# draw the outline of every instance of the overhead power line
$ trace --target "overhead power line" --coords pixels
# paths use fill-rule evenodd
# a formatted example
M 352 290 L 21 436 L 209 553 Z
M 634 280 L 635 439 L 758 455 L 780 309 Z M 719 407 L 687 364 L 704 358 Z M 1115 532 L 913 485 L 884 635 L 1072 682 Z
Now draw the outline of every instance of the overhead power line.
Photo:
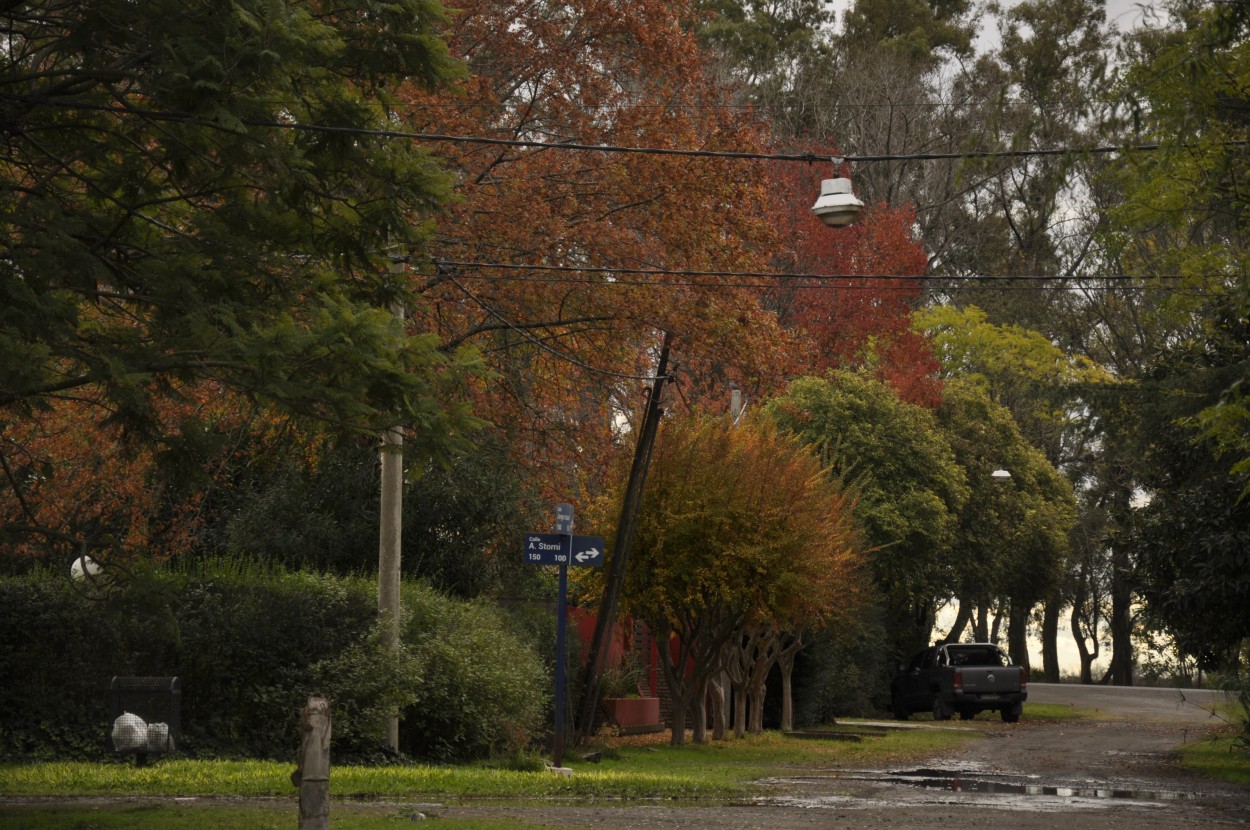
M 813 279 L 952 280 L 979 281 L 1007 279 L 1012 280 L 1043 281 L 1089 279 L 1106 280 L 1136 280 L 1143 279 L 1170 280 L 1183 279 L 1182 275 L 1152 275 L 1148 277 L 1120 274 L 1078 276 L 1034 275 L 909 275 L 885 274 L 836 274 L 801 272 L 769 272 L 643 268 L 569 265 L 480 262 L 434 259 L 434 264 L 439 267 L 536 271 L 570 272 L 605 274 L 655 275 L 726 277 L 756 277 L 794 279 Z
M 1153 152 L 1165 146 L 1159 143 L 1030 149 L 967 151 L 931 153 L 836 155 L 820 155 L 813 153 L 780 153 L 669 148 L 531 140 L 527 139 L 434 133 L 244 118 L 238 122 L 248 127 L 315 133 L 428 142 L 554 150 L 685 157 L 814 163 L 829 162 L 867 163 L 893 161 L 920 161 L 1042 157 L 1072 155 L 1105 155 L 1126 152 Z M 4 99 L 40 106 L 85 110 L 166 122 L 193 123 L 226 131 L 230 129 L 220 124 L 203 120 L 190 113 L 70 100 L 55 100 L 40 96 L 0 95 Z M 1225 146 L 1250 146 L 1250 140 L 1224 142 Z
M 550 284 L 671 287 L 741 287 L 745 289 L 768 289 L 781 282 L 790 282 L 798 287 L 835 287 L 854 290 L 913 290 L 922 282 L 983 282 L 987 284 L 1008 284 L 1008 290 L 1054 291 L 1088 286 L 1101 282 L 1108 289 L 1144 291 L 1176 289 L 1164 283 L 1184 280 L 1181 275 L 1157 275 L 1146 277 L 1117 274 L 1074 276 L 1017 275 L 1013 276 L 974 274 L 956 276 L 880 274 L 814 274 L 810 272 L 659 269 L 652 267 L 615 267 L 572 265 L 530 265 L 499 262 L 459 261 L 435 259 L 433 264 L 442 272 L 454 270 L 456 275 L 465 279 L 526 282 L 546 282 Z M 620 279 L 630 277 L 680 277 L 681 281 L 658 282 L 642 279 Z M 709 277 L 717 279 L 756 280 L 748 282 L 698 282 Z M 508 275 L 487 274 L 487 271 L 505 271 Z M 590 278 L 596 276 L 612 277 L 606 280 Z M 561 276 L 535 276 L 543 273 Z

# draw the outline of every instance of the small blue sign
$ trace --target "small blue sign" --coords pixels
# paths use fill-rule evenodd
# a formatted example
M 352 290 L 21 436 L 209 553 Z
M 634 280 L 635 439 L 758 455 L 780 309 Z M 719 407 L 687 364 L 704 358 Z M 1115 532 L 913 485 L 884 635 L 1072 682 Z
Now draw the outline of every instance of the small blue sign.
M 556 532 L 562 534 L 571 534 L 573 530 L 574 516 L 574 510 L 572 505 L 567 503 L 558 503 L 556 506 Z
M 531 533 L 525 535 L 524 563 L 545 565 L 552 564 L 569 564 L 569 544 L 570 536 L 557 533 Z
M 524 562 L 528 564 L 543 565 L 566 565 L 586 567 L 602 567 L 604 559 L 604 538 L 597 536 L 573 536 L 557 533 L 529 533 L 524 536 Z
M 587 567 L 602 567 L 604 559 L 604 538 L 597 536 L 572 536 L 571 565 Z

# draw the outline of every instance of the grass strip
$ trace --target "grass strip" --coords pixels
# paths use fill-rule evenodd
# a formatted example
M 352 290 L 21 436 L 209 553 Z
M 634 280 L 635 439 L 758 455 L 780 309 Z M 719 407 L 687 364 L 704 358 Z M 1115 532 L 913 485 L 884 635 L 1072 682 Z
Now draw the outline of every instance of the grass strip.
M 977 731 L 910 729 L 892 731 L 859 743 L 796 739 L 773 732 L 732 740 L 680 747 L 657 744 L 609 748 L 600 764 L 582 760 L 575 752 L 565 760 L 575 773 L 568 777 L 545 771 L 526 772 L 477 766 L 440 766 L 420 765 L 377 767 L 335 766 L 331 773 L 331 794 L 338 798 L 392 797 L 410 799 L 486 798 L 541 799 L 690 799 L 730 797 L 749 793 L 758 779 L 801 771 L 882 764 L 929 755 L 978 737 Z M 150 796 L 287 797 L 295 792 L 288 778 L 294 764 L 262 761 L 217 761 L 168 759 L 141 768 L 121 763 L 62 762 L 0 765 L 0 797 Z
M 1196 741 L 1182 748 L 1182 765 L 1186 768 L 1215 779 L 1243 785 L 1250 785 L 1250 752 L 1244 744 L 1239 743 L 1233 734 L 1224 734 L 1209 740 Z

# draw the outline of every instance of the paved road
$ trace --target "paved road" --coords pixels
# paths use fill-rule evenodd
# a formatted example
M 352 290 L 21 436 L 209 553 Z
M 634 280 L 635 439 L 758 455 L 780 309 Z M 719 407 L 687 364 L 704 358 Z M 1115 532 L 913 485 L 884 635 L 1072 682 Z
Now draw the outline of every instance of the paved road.
M 1063 704 L 1104 713 L 1111 717 L 1138 717 L 1195 723 L 1211 721 L 1211 707 L 1226 699 L 1225 693 L 1211 690 L 1104 686 L 1096 685 L 1031 683 L 1029 685 L 1029 703 Z

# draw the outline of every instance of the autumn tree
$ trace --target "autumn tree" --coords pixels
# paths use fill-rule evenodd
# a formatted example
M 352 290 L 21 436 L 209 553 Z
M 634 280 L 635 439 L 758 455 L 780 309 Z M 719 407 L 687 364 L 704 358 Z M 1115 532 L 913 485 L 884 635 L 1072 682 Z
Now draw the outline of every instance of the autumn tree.
M 821 373 L 832 368 L 867 370 L 885 381 L 908 401 L 933 406 L 939 398 L 938 366 L 924 336 L 911 328 L 912 315 L 923 293 L 921 283 L 927 265 L 923 246 L 913 233 L 915 214 L 909 206 L 893 208 L 882 204 L 865 207 L 862 218 L 850 227 L 834 230 L 823 225 L 803 202 L 803 194 L 818 193 L 820 177 L 832 175 L 831 171 L 792 166 L 775 171 L 781 245 L 771 260 L 778 271 L 798 275 L 838 275 L 827 279 L 799 276 L 781 281 L 770 294 L 769 303 L 777 309 L 782 324 L 798 339 L 792 375 Z
M 704 695 L 710 675 L 721 670 L 723 646 L 751 625 L 771 625 L 791 631 L 802 625 L 819 626 L 838 604 L 852 602 L 858 589 L 854 573 L 859 550 L 846 498 L 824 472 L 818 458 L 764 420 L 746 420 L 735 427 L 728 419 L 694 416 L 667 421 L 662 427 L 639 519 L 637 540 L 626 583 L 624 611 L 646 622 L 660 644 L 661 668 L 673 698 L 672 743 L 684 743 L 687 712 Z
M 495 371 L 474 402 L 506 434 L 521 465 L 543 479 L 552 495 L 595 487 L 618 437 L 619 418 L 634 419 L 664 331 L 670 333 L 685 376 L 733 380 L 754 398 L 783 376 L 786 339 L 754 288 L 735 278 L 694 272 L 763 270 L 775 236 L 767 188 L 760 164 L 678 156 L 481 145 L 452 141 L 437 146 L 456 178 L 457 205 L 435 228 L 436 267 L 418 284 L 425 303 L 419 316 L 446 344 L 477 343 Z M 496 0 L 473 0 L 462 5 L 447 34 L 451 52 L 464 61 L 469 73 L 450 94 L 431 95 L 406 87 L 396 114 L 415 130 L 513 140 L 687 150 L 765 150 L 767 136 L 747 114 L 725 105 L 727 93 L 710 75 L 690 24 L 693 8 L 688 2 L 571 2 L 516 5 Z

